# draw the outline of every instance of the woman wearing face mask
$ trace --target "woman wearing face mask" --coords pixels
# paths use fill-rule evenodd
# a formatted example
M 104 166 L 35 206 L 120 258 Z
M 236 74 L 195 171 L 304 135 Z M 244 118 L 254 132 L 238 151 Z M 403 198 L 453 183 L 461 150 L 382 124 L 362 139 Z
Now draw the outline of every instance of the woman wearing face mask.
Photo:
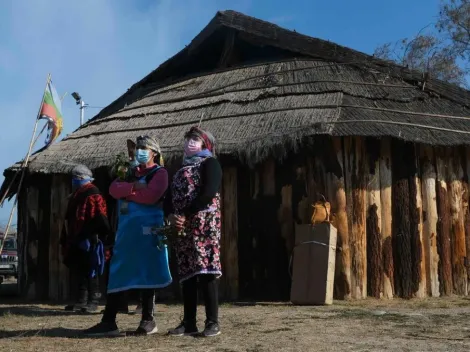
M 183 289 L 184 309 L 184 318 L 180 325 L 168 333 L 173 336 L 194 335 L 198 333 L 196 323 L 198 283 L 201 288 L 204 296 L 206 316 L 205 328 L 202 334 L 207 337 L 220 334 L 218 315 L 218 293 L 217 280 L 221 275 L 221 264 L 219 255 L 221 227 L 220 196 L 219 192 L 222 176 L 222 171 L 219 163 L 213 154 L 215 141 L 212 134 L 194 126 L 185 136 L 184 159 L 182 168 L 175 174 L 171 189 L 172 200 L 171 205 L 173 213 L 169 217 L 171 223 L 179 231 L 184 230 L 184 236 L 179 236 L 175 243 L 180 280 Z
M 139 164 L 135 169 L 134 179 L 127 182 L 117 180 L 112 183 L 109 190 L 111 196 L 118 200 L 119 211 L 118 227 L 110 265 L 107 302 L 101 322 L 84 332 L 89 336 L 114 336 L 120 334 L 116 322 L 116 316 L 120 306 L 123 292 L 133 289 L 140 290 L 142 298 L 142 319 L 135 333 L 149 335 L 158 331 L 153 315 L 155 289 L 165 287 L 171 284 L 172 280 L 169 269 L 167 248 L 161 244 L 152 229 L 160 227 L 164 224 L 163 209 L 163 199 L 168 186 L 168 172 L 163 168 L 160 147 L 154 138 L 147 136 L 137 137 L 136 146 L 136 159 Z M 126 202 L 126 206 L 121 205 Z

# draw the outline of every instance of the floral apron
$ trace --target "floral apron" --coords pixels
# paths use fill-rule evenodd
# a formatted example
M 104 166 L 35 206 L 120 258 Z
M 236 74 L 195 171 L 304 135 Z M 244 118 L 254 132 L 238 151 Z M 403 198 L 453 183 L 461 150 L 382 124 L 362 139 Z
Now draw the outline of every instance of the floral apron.
M 186 219 L 187 225 L 184 230 L 185 236 L 178 236 L 175 244 L 180 282 L 182 282 L 196 275 L 203 274 L 214 274 L 219 278 L 222 274 L 221 270 L 220 251 L 221 223 L 220 200 L 220 195 L 216 194 L 208 208 L 197 213 Z M 172 200 L 176 215 L 182 215 L 184 208 L 190 205 L 199 193 L 201 185 L 201 163 L 206 159 L 202 159 L 196 163 L 184 166 L 174 175 L 172 186 Z

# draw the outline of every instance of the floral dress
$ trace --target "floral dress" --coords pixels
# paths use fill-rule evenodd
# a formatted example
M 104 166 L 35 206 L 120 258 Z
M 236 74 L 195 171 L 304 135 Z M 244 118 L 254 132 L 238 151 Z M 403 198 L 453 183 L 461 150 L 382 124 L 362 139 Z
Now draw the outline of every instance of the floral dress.
M 175 244 L 176 250 L 180 283 L 198 274 L 214 274 L 219 278 L 222 274 L 221 270 L 220 251 L 221 223 L 220 200 L 220 194 L 217 193 L 208 208 L 191 215 L 186 221 L 186 225 L 184 231 L 184 236 L 178 236 Z M 201 165 L 205 158 L 194 163 L 184 166 L 175 174 L 171 188 L 173 205 L 176 215 L 183 215 L 184 211 L 199 194 L 201 187 Z

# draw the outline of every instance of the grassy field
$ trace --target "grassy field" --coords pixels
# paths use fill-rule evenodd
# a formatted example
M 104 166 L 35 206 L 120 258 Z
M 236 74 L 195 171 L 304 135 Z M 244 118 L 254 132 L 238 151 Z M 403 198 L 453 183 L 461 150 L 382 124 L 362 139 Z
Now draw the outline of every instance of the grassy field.
M 122 337 L 110 339 L 87 339 L 80 336 L 82 329 L 89 327 L 100 320 L 100 314 L 89 315 L 71 314 L 63 311 L 62 306 L 14 304 L 0 304 L 0 351 L 145 351 L 312 351 L 470 351 L 470 300 L 462 298 L 447 298 L 407 301 L 398 300 L 388 301 L 367 300 L 359 302 L 338 302 L 328 307 L 299 307 L 283 304 L 221 305 L 221 319 L 222 335 L 208 339 L 188 337 L 172 338 L 165 336 L 167 329 L 175 326 L 181 318 L 182 307 L 178 305 L 157 305 L 157 320 L 160 330 L 158 334 L 147 337 Z M 137 326 L 140 317 L 134 315 L 118 315 L 118 324 L 123 331 L 133 331 Z

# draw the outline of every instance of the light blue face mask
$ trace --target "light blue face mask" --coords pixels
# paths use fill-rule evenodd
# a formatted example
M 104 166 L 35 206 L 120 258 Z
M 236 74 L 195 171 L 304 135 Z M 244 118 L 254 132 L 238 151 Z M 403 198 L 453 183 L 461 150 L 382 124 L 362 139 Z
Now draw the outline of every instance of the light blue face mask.
M 138 149 L 136 151 L 136 160 L 141 164 L 146 164 L 150 159 L 150 150 Z
M 94 179 L 90 178 L 83 179 L 77 178 L 73 178 L 72 181 L 72 189 L 75 190 L 76 190 L 80 188 L 86 184 L 92 181 Z

